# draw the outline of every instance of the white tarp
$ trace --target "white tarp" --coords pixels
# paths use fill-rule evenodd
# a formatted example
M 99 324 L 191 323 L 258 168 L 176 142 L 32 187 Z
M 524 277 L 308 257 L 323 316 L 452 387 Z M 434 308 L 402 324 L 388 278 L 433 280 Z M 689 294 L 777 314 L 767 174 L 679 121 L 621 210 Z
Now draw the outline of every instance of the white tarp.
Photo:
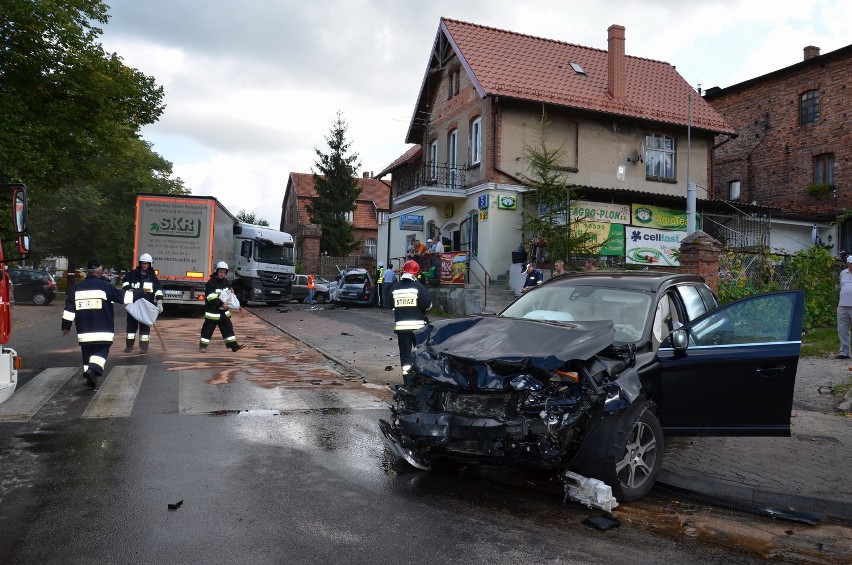
M 145 299 L 139 299 L 130 304 L 126 305 L 127 312 L 135 319 L 141 323 L 150 326 L 154 325 L 158 315 L 158 307 Z
M 240 304 L 239 300 L 235 294 L 229 289 L 224 289 L 220 294 L 219 299 L 227 306 L 232 310 L 236 310 L 240 308 Z

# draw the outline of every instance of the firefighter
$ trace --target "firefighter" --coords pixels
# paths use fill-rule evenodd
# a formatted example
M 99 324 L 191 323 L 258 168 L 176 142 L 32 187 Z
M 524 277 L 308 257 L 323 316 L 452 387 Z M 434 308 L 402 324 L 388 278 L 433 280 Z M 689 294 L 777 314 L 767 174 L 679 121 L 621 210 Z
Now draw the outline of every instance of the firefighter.
M 144 252 L 139 258 L 139 265 L 125 275 L 122 279 L 122 290 L 142 290 L 146 299 L 153 304 L 156 304 L 159 313 L 163 313 L 163 292 L 162 287 L 152 267 L 152 258 L 150 254 Z M 139 333 L 140 353 L 147 354 L 149 346 L 151 327 L 141 323 L 128 313 L 126 321 L 126 346 L 123 351 L 128 354 L 132 351 L 138 329 Z
M 244 349 L 245 345 L 238 344 L 234 331 L 229 307 L 220 299 L 220 294 L 225 290 L 231 288 L 231 283 L 226 277 L 229 270 L 227 263 L 221 261 L 216 264 L 215 270 L 205 285 L 205 319 L 202 326 L 199 347 L 199 352 L 205 352 L 210 343 L 214 330 L 218 326 L 226 346 L 234 352 Z
M 97 378 L 103 375 L 105 365 L 114 336 L 114 316 L 113 303 L 129 304 L 142 296 L 142 291 L 120 290 L 102 278 L 103 270 L 100 263 L 96 258 L 87 263 L 87 276 L 68 293 L 63 313 L 61 326 L 63 337 L 70 332 L 72 322 L 76 327 L 77 337 L 82 353 L 84 377 L 92 389 L 97 389 Z
M 411 372 L 413 360 L 413 351 L 415 343 L 415 331 L 424 327 L 429 322 L 425 314 L 431 307 L 431 298 L 427 290 L 416 278 L 420 268 L 418 262 L 409 259 L 403 266 L 403 273 L 398 281 L 393 287 L 391 294 L 395 320 L 394 331 L 397 335 L 400 354 L 400 361 L 403 378 Z

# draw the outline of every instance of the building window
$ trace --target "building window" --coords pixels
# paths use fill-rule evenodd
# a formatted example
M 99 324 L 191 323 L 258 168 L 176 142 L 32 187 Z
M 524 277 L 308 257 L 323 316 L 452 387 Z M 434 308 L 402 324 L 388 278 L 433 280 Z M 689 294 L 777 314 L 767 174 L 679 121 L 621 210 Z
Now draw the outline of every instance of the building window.
M 351 224 L 355 223 L 354 222 L 354 211 L 348 211 L 344 213 L 344 217 L 347 222 Z
M 728 199 L 733 201 L 734 200 L 740 200 L 740 192 L 741 184 L 739 180 L 735 180 L 728 183 Z
M 448 135 L 447 153 L 448 185 L 454 188 L 457 186 L 457 173 L 456 169 L 457 165 L 457 150 L 458 130 L 452 130 Z
M 377 252 L 377 243 L 376 239 L 369 238 L 364 241 L 364 255 L 371 257 L 375 257 Z
M 819 118 L 819 91 L 815 89 L 803 93 L 800 97 L 800 125 L 803 125 L 817 122 Z
M 479 164 L 481 160 L 481 118 L 475 118 L 470 125 L 470 165 Z
M 816 184 L 834 184 L 834 178 L 833 174 L 834 170 L 834 154 L 828 153 L 824 154 L 818 155 L 813 158 L 813 182 Z
M 651 180 L 675 180 L 675 147 L 676 149 L 675 139 L 667 135 L 655 133 L 646 136 L 645 153 L 646 177 Z
M 460 70 L 455 70 L 449 74 L 448 95 L 448 100 L 459 94 L 460 80 Z
M 377 214 L 377 223 L 380 225 L 387 223 L 389 218 L 389 213 L 385 211 L 379 211 Z
M 437 140 L 431 143 L 429 149 L 429 170 L 430 180 L 435 181 L 438 176 L 438 144 Z

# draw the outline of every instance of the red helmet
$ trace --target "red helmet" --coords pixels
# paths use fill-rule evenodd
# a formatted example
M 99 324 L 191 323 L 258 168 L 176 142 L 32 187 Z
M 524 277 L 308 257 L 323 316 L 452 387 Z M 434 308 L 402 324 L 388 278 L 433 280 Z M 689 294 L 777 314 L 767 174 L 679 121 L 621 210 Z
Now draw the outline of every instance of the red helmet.
M 413 260 L 408 260 L 403 266 L 403 272 L 407 274 L 415 275 L 415 276 L 419 273 L 420 267 L 418 263 Z

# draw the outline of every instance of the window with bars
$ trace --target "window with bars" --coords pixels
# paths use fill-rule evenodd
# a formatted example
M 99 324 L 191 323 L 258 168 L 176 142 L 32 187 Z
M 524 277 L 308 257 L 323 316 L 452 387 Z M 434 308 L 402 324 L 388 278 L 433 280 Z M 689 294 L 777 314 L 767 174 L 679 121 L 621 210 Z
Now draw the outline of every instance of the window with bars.
M 817 122 L 819 118 L 819 91 L 815 89 L 803 93 L 800 97 L 800 125 L 804 125 Z

